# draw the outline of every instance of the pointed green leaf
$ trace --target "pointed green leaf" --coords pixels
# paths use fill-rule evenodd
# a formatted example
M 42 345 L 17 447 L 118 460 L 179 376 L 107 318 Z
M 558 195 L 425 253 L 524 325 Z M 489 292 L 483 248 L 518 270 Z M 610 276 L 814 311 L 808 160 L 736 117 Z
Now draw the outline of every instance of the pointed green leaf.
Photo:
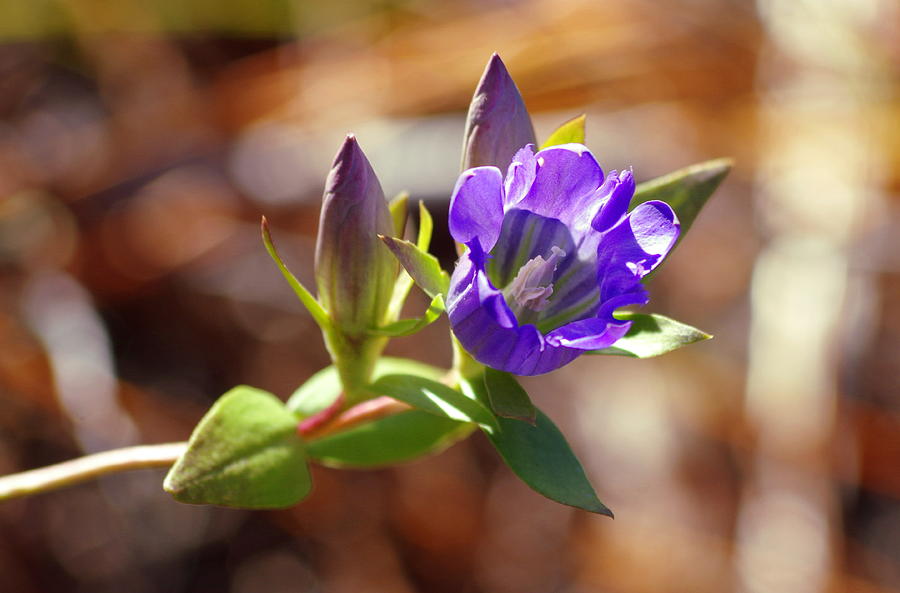
M 449 418 L 418 410 L 411 410 L 379 419 L 353 427 L 348 430 L 311 441 L 306 448 L 309 457 L 324 465 L 335 467 L 350 467 L 361 468 L 380 467 L 412 460 L 422 456 L 439 452 L 472 432 L 474 424 L 458 422 Z
M 196 427 L 189 441 L 187 450 L 171 469 L 164 482 L 164 489 L 180 502 L 256 509 L 285 507 L 297 503 L 309 493 L 311 484 L 302 442 L 297 434 L 297 420 L 274 395 L 244 385 L 229 391 L 216 402 Z
M 427 412 L 462 422 L 475 422 L 488 431 L 495 431 L 499 428 L 496 417 L 481 403 L 439 382 L 415 375 L 401 374 L 390 374 L 381 377 L 369 386 L 369 390 L 379 395 L 386 395 Z
M 632 321 L 632 325 L 627 334 L 621 338 L 612 346 L 602 350 L 587 352 L 591 354 L 599 354 L 627 356 L 637 358 L 648 358 L 664 354 L 690 344 L 712 338 L 711 335 L 675 320 L 658 314 L 645 314 L 630 312 L 618 312 L 614 315 L 619 319 Z
M 384 236 L 379 236 L 420 288 L 429 296 L 433 298 L 438 295 L 446 294 L 449 284 L 449 276 L 440 267 L 438 260 L 432 255 L 424 251 L 412 242 Z
M 371 331 L 372 334 L 393 337 L 399 337 L 414 334 L 433 322 L 438 319 L 445 309 L 443 298 L 439 293 L 432 300 L 427 310 L 421 317 L 399 320 Z
M 302 284 L 297 279 L 285 265 L 278 254 L 271 237 L 268 223 L 265 217 L 262 217 L 261 226 L 263 240 L 267 251 L 301 302 L 306 308 L 320 327 L 324 329 L 330 326 L 331 322 L 328 314 L 322 306 Z
M 286 407 L 300 419 L 304 419 L 320 412 L 329 407 L 339 396 L 342 388 L 337 370 L 333 364 L 316 373 L 295 391 L 286 403 Z M 409 359 L 389 357 L 382 357 L 377 361 L 373 374 L 373 380 L 387 374 L 412 374 L 436 380 L 440 379 L 446 371 L 433 366 Z
M 433 232 L 433 219 L 428 210 L 425 206 L 424 201 L 419 201 L 419 226 L 416 246 L 421 250 L 427 252 L 429 248 Z
M 486 434 L 505 462 L 519 478 L 535 491 L 557 502 L 612 517 L 612 513 L 598 498 L 581 465 L 562 434 L 549 418 L 540 411 L 536 409 L 536 424 L 532 425 L 515 419 L 499 418 L 500 431 Z M 477 379 L 472 382 L 464 383 L 463 387 L 483 401 L 486 396 L 483 380 Z
M 405 191 L 396 195 L 389 203 L 389 207 L 394 229 L 394 236 L 402 238 L 405 232 L 408 215 L 408 204 L 409 194 Z
M 680 238 L 684 236 L 707 201 L 729 172 L 733 164 L 731 159 L 716 159 L 684 168 L 658 178 L 639 184 L 637 187 L 629 209 L 650 200 L 660 200 L 670 205 L 677 215 L 681 225 L 681 233 Z
M 527 393 L 520 385 L 514 376 L 507 373 L 486 367 L 484 379 L 492 410 L 498 415 L 507 418 L 517 419 L 534 425 L 536 421 L 536 410 Z
M 541 147 L 541 149 L 564 144 L 573 143 L 585 144 L 585 129 L 586 115 L 582 114 L 565 122 L 554 131 Z

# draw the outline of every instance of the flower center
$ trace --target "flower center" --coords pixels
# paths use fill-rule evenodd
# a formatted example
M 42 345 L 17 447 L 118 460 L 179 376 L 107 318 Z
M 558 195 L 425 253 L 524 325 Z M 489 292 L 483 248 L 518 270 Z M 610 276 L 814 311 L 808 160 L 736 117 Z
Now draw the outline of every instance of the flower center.
M 553 292 L 552 278 L 560 259 L 566 256 L 566 252 L 556 246 L 552 246 L 550 258 L 546 259 L 539 255 L 525 263 L 520 269 L 515 277 L 504 290 L 504 297 L 516 315 L 527 310 L 538 312 L 542 311 L 550 305 L 549 299 Z

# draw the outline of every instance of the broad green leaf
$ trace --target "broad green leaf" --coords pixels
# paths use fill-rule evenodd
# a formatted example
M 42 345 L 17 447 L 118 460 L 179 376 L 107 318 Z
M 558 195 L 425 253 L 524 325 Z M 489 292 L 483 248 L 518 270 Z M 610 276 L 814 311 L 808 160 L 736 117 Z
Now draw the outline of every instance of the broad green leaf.
M 301 420 L 314 415 L 326 409 L 338 398 L 342 389 L 337 369 L 334 365 L 330 365 L 312 375 L 307 381 L 297 388 L 288 400 L 285 407 Z
M 536 410 L 527 393 L 520 385 L 514 376 L 507 373 L 486 367 L 484 379 L 492 410 L 498 415 L 507 418 L 517 419 L 534 425 L 536 421 Z
M 559 430 L 547 416 L 537 409 L 535 426 L 515 419 L 499 418 L 500 431 L 486 434 L 505 462 L 519 478 L 535 491 L 557 502 L 612 517 L 612 512 L 599 500 L 580 463 Z M 483 401 L 486 396 L 483 381 L 479 378 L 462 386 Z
M 321 464 L 333 467 L 352 467 L 361 468 L 380 467 L 412 460 L 427 454 L 434 454 L 471 433 L 476 425 L 469 423 L 463 423 L 420 410 L 411 410 L 359 425 L 342 432 L 311 441 L 307 446 L 307 455 Z
M 630 204 L 630 210 L 642 203 L 652 200 L 660 200 L 670 205 L 677 215 L 681 225 L 681 233 L 679 240 L 684 237 L 708 199 L 728 174 L 733 164 L 730 159 L 716 159 L 684 168 L 658 178 L 639 184 Z
M 442 383 L 415 375 L 403 374 L 389 374 L 381 377 L 368 387 L 373 393 L 389 396 L 424 411 L 440 416 L 463 422 L 473 422 L 478 424 L 488 432 L 497 430 L 499 426 L 495 417 L 483 404 L 453 389 Z
M 304 419 L 322 411 L 332 404 L 341 392 L 341 385 L 337 369 L 333 364 L 316 373 L 297 389 L 287 401 L 286 407 L 300 419 Z M 386 374 L 412 374 L 438 380 L 446 371 L 414 360 L 390 357 L 382 357 L 377 361 L 373 374 L 373 381 Z
M 273 242 L 266 217 L 262 217 L 261 226 L 263 240 L 267 251 L 301 302 L 306 308 L 320 327 L 324 329 L 330 326 L 331 322 L 328 314 L 319 302 L 313 296 L 297 279 L 285 265 L 278 254 Z
M 690 344 L 712 338 L 712 336 L 700 330 L 667 317 L 656 314 L 645 314 L 630 312 L 619 312 L 614 315 L 619 319 L 632 321 L 632 325 L 627 334 L 621 338 L 612 346 L 602 350 L 592 351 L 588 354 L 596 354 L 619 355 L 637 358 L 647 358 L 661 355 Z
M 370 331 L 374 334 L 395 337 L 406 336 L 416 333 L 439 318 L 445 309 L 443 298 L 439 293 L 432 300 L 428 308 L 422 316 L 417 318 L 405 319 L 398 320 L 382 327 Z
M 164 482 L 164 489 L 180 502 L 256 509 L 285 507 L 297 503 L 309 493 L 311 485 L 303 444 L 297 433 L 297 420 L 273 394 L 246 386 L 239 386 L 229 391 L 216 402 L 196 427 L 189 441 L 187 450 L 171 469 Z
M 585 144 L 585 127 L 586 115 L 582 114 L 565 122 L 554 131 L 541 147 L 541 149 L 564 144 L 573 143 Z
M 389 237 L 379 236 L 420 288 L 429 296 L 433 298 L 438 295 L 446 294 L 449 284 L 449 276 L 441 268 L 437 259 L 411 242 Z
M 394 229 L 394 236 L 402 238 L 405 232 L 408 215 L 408 204 L 409 194 L 405 191 L 396 195 L 389 203 L 389 207 Z

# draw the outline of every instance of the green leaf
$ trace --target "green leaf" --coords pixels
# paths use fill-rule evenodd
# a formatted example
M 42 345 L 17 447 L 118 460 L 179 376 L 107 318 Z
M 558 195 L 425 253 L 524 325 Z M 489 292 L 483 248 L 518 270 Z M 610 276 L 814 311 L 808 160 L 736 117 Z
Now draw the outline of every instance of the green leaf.
M 239 386 L 229 391 L 216 402 L 196 427 L 189 441 L 187 450 L 172 468 L 165 479 L 164 489 L 180 502 L 257 509 L 286 507 L 297 503 L 309 493 L 311 485 L 303 444 L 296 432 L 297 420 L 273 394 L 246 386 Z
M 389 203 L 389 207 L 394 229 L 394 236 L 402 238 L 405 232 L 408 212 L 408 205 L 409 193 L 404 191 L 396 195 Z
M 278 254 L 271 237 L 269 226 L 265 217 L 262 217 L 261 228 L 263 240 L 267 251 L 303 305 L 304 305 L 318 325 L 323 329 L 330 327 L 331 323 L 330 317 L 323 307 L 287 268 Z
M 585 144 L 585 129 L 586 115 L 582 114 L 565 122 L 556 129 L 541 147 L 541 149 L 563 144 L 574 143 Z
M 507 373 L 486 367 L 484 380 L 491 408 L 499 416 L 520 420 L 534 425 L 536 421 L 536 410 L 527 393 L 520 385 L 514 376 Z
M 379 467 L 409 461 L 427 454 L 434 454 L 471 433 L 475 425 L 461 422 L 419 410 L 411 410 L 362 424 L 341 432 L 311 441 L 306 448 L 309 457 L 324 465 L 335 467 L 351 467 L 362 468 Z
M 411 242 L 384 236 L 379 236 L 420 288 L 429 296 L 433 298 L 438 295 L 445 295 L 449 286 L 449 277 L 446 272 L 441 269 L 437 259 Z
M 580 463 L 559 430 L 547 416 L 536 409 L 536 424 L 532 425 L 515 419 L 499 418 L 500 431 L 486 434 L 505 462 L 516 475 L 535 491 L 555 501 L 588 511 L 613 517 L 612 512 L 599 500 Z M 479 379 L 462 384 L 464 388 L 482 400 L 486 397 L 483 381 Z
M 627 334 L 621 338 L 612 346 L 602 350 L 588 352 L 588 354 L 599 354 L 627 356 L 637 358 L 648 358 L 664 354 L 690 344 L 712 338 L 710 334 L 662 315 L 627 312 L 618 312 L 614 315 L 619 319 L 632 321 L 632 325 Z
M 731 159 L 716 159 L 684 168 L 658 178 L 639 184 L 632 199 L 629 210 L 649 200 L 660 200 L 670 205 L 677 215 L 681 225 L 681 233 L 679 239 L 683 238 L 708 199 L 728 174 L 733 164 Z
M 498 430 L 499 426 L 496 417 L 481 403 L 453 389 L 442 383 L 415 375 L 403 374 L 390 374 L 381 377 L 367 388 L 378 395 L 386 395 L 424 411 L 440 416 L 463 422 L 474 422 L 489 432 Z
M 342 388 L 337 370 L 333 364 L 316 373 L 297 389 L 287 401 L 286 406 L 298 419 L 304 419 L 322 411 L 332 404 L 340 394 Z M 373 375 L 373 381 L 386 374 L 412 374 L 438 380 L 446 371 L 414 360 L 390 357 L 381 357 L 376 363 Z
M 439 318 L 445 309 L 443 298 L 439 293 L 432 300 L 428 308 L 422 316 L 417 318 L 404 319 L 398 320 L 382 327 L 371 330 L 372 334 L 396 337 L 411 335 L 419 331 Z

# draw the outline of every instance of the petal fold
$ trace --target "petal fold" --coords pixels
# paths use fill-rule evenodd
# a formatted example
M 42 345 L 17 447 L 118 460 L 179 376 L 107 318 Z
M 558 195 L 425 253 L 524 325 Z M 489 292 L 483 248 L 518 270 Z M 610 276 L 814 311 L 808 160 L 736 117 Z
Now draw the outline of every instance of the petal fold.
M 534 325 L 518 325 L 502 298 L 502 294 L 491 285 L 483 269 L 471 256 L 471 251 L 462 256 L 452 278 L 447 310 L 454 334 L 466 350 L 478 361 L 493 368 L 519 375 L 533 375 L 546 373 L 569 363 L 580 354 L 581 350 L 548 344 Z
M 616 225 L 626 216 L 627 210 L 635 191 L 635 184 L 632 172 L 627 170 L 620 173 L 611 172 L 598 191 L 599 196 L 602 202 L 602 206 L 590 225 L 598 232 L 604 232 Z
M 534 152 L 534 144 L 528 144 L 516 152 L 508 168 L 504 186 L 505 190 L 505 200 L 504 207 L 506 211 L 523 199 L 530 189 L 535 179 L 537 166 L 537 162 Z
M 484 252 L 489 252 L 496 242 L 500 232 L 503 220 L 503 186 L 500 170 L 495 167 L 478 167 L 464 172 L 460 177 L 452 194 L 449 213 L 449 231 L 456 241 L 467 244 L 476 239 Z
M 540 151 L 535 155 L 536 167 L 535 178 L 526 195 L 518 202 L 517 207 L 548 217 L 555 218 L 570 226 L 575 226 L 575 222 L 586 218 L 588 225 L 600 204 L 596 201 L 596 191 L 601 185 L 604 179 L 603 171 L 592 154 L 581 144 L 567 144 L 551 147 Z
M 619 321 L 609 318 L 594 317 L 569 323 L 547 334 L 546 341 L 550 343 L 580 350 L 590 350 L 606 348 L 610 346 L 626 334 L 631 325 L 631 321 Z
M 664 202 L 652 201 L 640 205 L 619 223 L 605 234 L 598 248 L 597 261 L 597 280 L 600 287 L 600 298 L 603 303 L 614 297 L 636 291 L 642 278 L 659 265 L 676 241 L 679 233 L 679 225 L 673 210 Z

